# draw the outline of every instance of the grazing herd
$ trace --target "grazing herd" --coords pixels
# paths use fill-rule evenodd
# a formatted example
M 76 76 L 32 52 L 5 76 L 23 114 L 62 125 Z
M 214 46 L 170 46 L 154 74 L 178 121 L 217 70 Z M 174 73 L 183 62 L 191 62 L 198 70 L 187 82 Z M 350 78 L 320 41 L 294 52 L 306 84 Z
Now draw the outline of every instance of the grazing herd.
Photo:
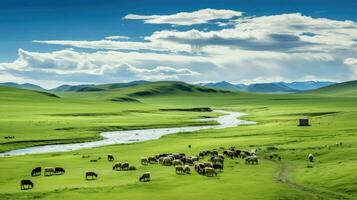
M 227 149 L 220 147 L 218 151 L 217 149 L 211 150 L 200 150 L 197 155 L 187 155 L 184 153 L 163 153 L 152 156 L 145 157 L 141 157 L 140 161 L 141 165 L 145 166 L 151 164 L 159 164 L 163 166 L 174 166 L 175 172 L 178 175 L 186 175 L 191 174 L 191 167 L 199 174 L 204 176 L 211 177 L 217 176 L 219 173 L 223 172 L 225 159 L 243 159 L 246 164 L 258 164 L 258 158 L 256 154 L 257 150 L 246 151 L 237 149 L 234 147 Z M 136 170 L 135 166 L 131 165 L 127 162 L 115 162 L 112 166 L 112 170 L 117 171 L 127 171 Z M 62 175 L 65 174 L 65 169 L 61 167 L 45 167 L 43 170 L 44 176 Z M 25 179 L 21 181 L 21 190 L 33 189 L 34 183 L 30 180 Z M 99 175 L 93 171 L 85 172 L 85 180 L 96 180 Z M 139 178 L 139 182 L 149 182 L 151 179 L 150 172 L 145 172 Z M 35 167 L 31 172 L 31 177 L 41 176 L 42 168 L 40 167 Z M 107 157 L 107 161 L 111 162 L 115 160 L 114 155 L 110 154 Z M 309 153 L 308 160 L 313 163 L 314 156 Z M 98 162 L 102 157 L 98 157 L 95 159 L 90 159 L 90 162 Z M 268 158 L 273 159 L 274 156 L 278 157 L 278 160 L 281 160 L 281 157 L 277 155 L 272 155 Z M 83 155 L 82 158 L 90 158 L 90 155 Z

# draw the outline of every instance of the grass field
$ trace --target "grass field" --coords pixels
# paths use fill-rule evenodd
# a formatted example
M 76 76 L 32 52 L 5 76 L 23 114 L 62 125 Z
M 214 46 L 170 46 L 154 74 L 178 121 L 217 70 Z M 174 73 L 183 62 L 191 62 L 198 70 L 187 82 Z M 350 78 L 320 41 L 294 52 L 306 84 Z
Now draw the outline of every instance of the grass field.
M 63 153 L 42 154 L 0 158 L 0 199 L 165 199 L 186 199 L 190 198 L 205 199 L 357 199 L 357 130 L 357 95 L 354 82 L 327 90 L 297 94 L 257 94 L 214 91 L 205 91 L 199 88 L 188 89 L 176 83 L 162 82 L 95 92 L 57 93 L 57 97 L 32 91 L 0 87 L 0 151 L 4 151 L 37 145 L 97 140 L 101 131 L 196 125 L 204 123 L 191 120 L 199 118 L 218 116 L 212 112 L 160 111 L 164 108 L 184 108 L 207 107 L 248 113 L 245 119 L 256 121 L 259 124 L 216 130 L 203 130 L 198 132 L 167 135 L 158 140 L 122 145 L 115 145 Z M 224 171 L 216 177 L 205 177 L 194 172 L 190 175 L 176 175 L 173 167 L 166 167 L 159 165 L 140 166 L 140 157 L 167 152 L 180 152 L 195 155 L 201 150 L 235 146 L 241 149 L 258 149 L 259 165 L 246 165 L 242 159 L 226 159 Z M 81 155 L 100 156 L 104 158 L 108 154 L 113 154 L 118 161 L 127 161 L 137 167 L 136 171 L 118 172 L 111 169 L 113 163 L 103 160 L 93 163 Z M 47 177 L 30 177 L 30 171 L 37 166 L 60 166 L 66 169 L 66 175 Z M 20 179 L 30 179 L 36 184 L 33 190 L 20 191 Z M 151 171 L 152 181 L 148 183 L 139 183 L 138 178 L 144 171 Z M 91 170 L 96 172 L 100 175 L 97 181 L 85 181 L 84 173 Z M 300 117 L 310 117 L 311 127 L 298 127 L 297 122 Z M 283 157 L 281 161 L 267 159 L 271 154 L 277 154 Z M 315 155 L 315 162 L 309 163 L 307 157 L 311 153 Z M 5 136 L 15 136 L 15 139 L 4 139 Z M 187 148 L 190 143 L 192 148 Z

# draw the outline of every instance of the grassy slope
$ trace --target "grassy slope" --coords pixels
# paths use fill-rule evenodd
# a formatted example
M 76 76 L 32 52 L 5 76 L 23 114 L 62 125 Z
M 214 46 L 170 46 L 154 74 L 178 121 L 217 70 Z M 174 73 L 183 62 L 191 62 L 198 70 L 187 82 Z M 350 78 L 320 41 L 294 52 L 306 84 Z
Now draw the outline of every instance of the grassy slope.
M 309 94 L 289 95 L 255 95 L 240 93 L 191 93 L 176 91 L 168 95 L 136 96 L 142 103 L 107 102 L 108 97 L 127 95 L 137 91 L 145 91 L 151 88 L 133 88 L 104 93 L 61 94 L 62 99 L 53 99 L 22 103 L 3 101 L 9 105 L 1 107 L 1 113 L 7 113 L 8 117 L 1 119 L 0 134 L 6 135 L 4 130 L 26 130 L 26 134 L 14 131 L 17 135 L 16 139 L 30 138 L 37 139 L 44 137 L 37 132 L 46 131 L 45 137 L 74 138 L 87 134 L 91 137 L 95 137 L 95 131 L 84 132 L 90 127 L 124 126 L 129 127 L 149 127 L 167 125 L 183 125 L 189 123 L 190 119 L 205 115 L 214 115 L 214 113 L 158 112 L 158 108 L 209 107 L 222 109 L 243 111 L 251 114 L 246 118 L 257 121 L 259 125 L 238 127 L 221 130 L 206 130 L 195 133 L 169 135 L 157 140 L 136 144 L 111 146 L 66 153 L 34 155 L 6 158 L 0 158 L 0 199 L 27 199 L 31 198 L 54 199 L 64 198 L 85 199 L 112 198 L 145 199 L 166 199 L 178 196 L 182 198 L 217 199 L 356 199 L 356 184 L 357 177 L 353 172 L 357 170 L 357 153 L 356 134 L 357 126 L 354 122 L 357 117 L 356 96 L 322 96 Z M 207 148 L 216 148 L 220 146 L 237 146 L 244 149 L 257 148 L 262 149 L 259 154 L 261 158 L 274 153 L 280 154 L 283 159 L 282 163 L 262 159 L 259 165 L 253 166 L 246 165 L 240 160 L 227 160 L 224 171 L 216 178 L 207 178 L 194 174 L 187 176 L 176 176 L 172 167 L 153 166 L 141 167 L 136 172 L 112 172 L 110 163 L 104 160 L 97 163 L 91 163 L 86 159 L 79 158 L 84 154 L 102 157 L 111 152 L 118 160 L 126 160 L 139 167 L 139 157 L 146 155 L 151 155 L 160 152 L 181 152 L 196 154 L 199 150 Z M 18 185 L 21 178 L 29 177 L 30 170 L 36 166 L 63 166 L 68 170 L 65 176 L 32 178 L 36 185 L 35 189 L 21 192 Z M 136 180 L 143 171 L 151 171 L 153 178 L 152 182 L 142 185 Z M 83 173 L 88 170 L 94 170 L 101 175 L 97 181 L 84 181 Z M 313 124 L 309 127 L 296 127 L 297 118 L 309 115 Z M 68 129 L 57 135 L 53 127 L 76 127 L 73 132 Z M 30 129 L 32 124 L 36 124 L 37 120 L 46 120 L 41 129 Z M 316 160 L 312 165 L 305 160 L 308 153 L 316 154 Z M 59 116 L 51 116 L 47 114 L 65 114 L 76 113 L 76 117 L 63 115 Z M 92 113 L 114 113 L 119 115 L 98 115 Z M 11 126 L 11 121 L 18 121 L 17 126 Z M 343 146 L 335 146 L 335 142 L 342 142 Z M 13 148 L 16 144 L 9 144 L 5 148 Z M 187 149 L 188 144 L 192 145 L 193 149 Z M 273 145 L 277 150 L 268 150 Z M 78 113 L 91 113 L 89 116 Z M 309 164 L 313 168 L 306 168 Z
M 311 93 L 312 94 L 316 94 L 334 96 L 339 96 L 348 97 L 348 96 L 352 97 L 356 97 L 357 95 L 357 81 L 348 81 L 350 82 L 345 82 L 332 85 L 315 90 L 308 92 L 307 93 L 307 94 Z

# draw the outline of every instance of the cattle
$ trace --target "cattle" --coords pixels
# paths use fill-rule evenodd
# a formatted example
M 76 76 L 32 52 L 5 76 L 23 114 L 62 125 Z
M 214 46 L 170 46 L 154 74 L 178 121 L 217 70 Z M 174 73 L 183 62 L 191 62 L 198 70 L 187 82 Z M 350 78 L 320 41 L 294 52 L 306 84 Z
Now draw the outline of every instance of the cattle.
M 21 188 L 21 190 L 32 189 L 34 187 L 34 183 L 30 180 L 21 180 L 20 186 Z
M 44 170 L 44 175 L 47 176 L 51 176 L 55 174 L 55 169 L 52 167 L 45 167 Z
M 179 165 L 183 165 L 183 162 L 181 160 L 177 159 L 176 159 L 172 161 L 172 163 L 174 166 Z
M 98 178 L 98 174 L 94 172 L 86 172 L 85 175 L 85 179 L 88 180 L 93 180 Z
M 185 165 L 183 169 L 186 174 L 190 174 L 191 170 L 189 166 L 187 165 Z
M 134 166 L 129 166 L 129 169 L 127 170 L 132 171 L 136 170 L 136 167 Z
M 176 166 L 175 168 L 176 174 L 184 174 L 185 173 L 184 170 L 183 166 Z
M 110 155 L 107 155 L 107 160 L 110 161 L 114 161 L 114 156 L 112 154 L 108 154 Z
M 163 163 L 161 163 L 165 166 L 171 166 L 173 164 L 172 161 L 173 159 L 170 157 L 167 157 L 163 158 Z
M 203 174 L 207 176 L 217 176 L 217 173 L 213 168 L 209 167 L 205 167 L 204 169 L 204 173 Z
M 313 154 L 309 154 L 308 157 L 309 161 L 312 162 L 314 161 L 314 157 Z
M 139 179 L 140 182 L 149 182 L 151 180 L 150 176 L 150 172 L 145 172 Z
M 143 165 L 147 165 L 148 163 L 149 162 L 147 157 L 142 157 L 141 160 L 141 164 Z
M 32 177 L 36 176 L 40 176 L 41 174 L 42 168 L 41 167 L 37 167 L 33 169 L 31 173 L 31 176 L 34 176 Z
M 211 162 L 207 162 L 203 163 L 204 165 L 204 167 L 208 167 L 212 168 L 212 166 L 213 166 Z
M 258 158 L 255 156 L 250 156 L 245 158 L 245 163 L 248 164 L 258 164 Z
M 125 163 L 122 163 L 120 170 L 128 170 L 129 168 L 129 163 L 127 162 L 123 162 Z
M 204 173 L 204 169 L 205 167 L 204 163 L 196 163 L 195 166 L 195 172 L 196 170 L 199 174 L 203 174 Z
M 117 171 L 121 169 L 122 162 L 121 164 L 121 162 L 117 162 L 113 165 L 112 169 L 114 170 L 118 170 Z
M 213 168 L 216 170 L 221 170 L 219 171 L 223 170 L 223 165 L 219 163 L 215 163 L 212 165 L 212 169 Z
M 64 169 L 60 167 L 56 167 L 55 170 L 55 174 L 57 175 L 61 175 L 65 173 L 65 170 Z
M 223 164 L 224 163 L 224 159 L 220 158 L 222 157 L 215 156 L 214 157 L 210 157 L 212 158 L 210 159 L 212 163 L 218 163 Z
M 194 160 L 193 162 L 192 158 L 186 158 L 186 160 L 185 164 L 191 165 L 191 167 L 194 163 Z
M 149 156 L 151 157 L 148 157 L 148 162 L 151 164 L 157 163 L 157 159 L 153 156 Z

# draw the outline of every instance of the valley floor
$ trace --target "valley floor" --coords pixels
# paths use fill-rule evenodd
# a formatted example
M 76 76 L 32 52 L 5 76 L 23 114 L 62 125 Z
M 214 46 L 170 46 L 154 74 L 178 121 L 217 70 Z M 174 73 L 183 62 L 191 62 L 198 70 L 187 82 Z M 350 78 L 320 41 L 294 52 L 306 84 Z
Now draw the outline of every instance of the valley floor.
M 218 113 L 208 112 L 178 111 L 165 111 L 159 109 L 207 107 L 250 113 L 245 119 L 258 122 L 258 124 L 217 130 L 213 129 L 190 133 L 182 133 L 165 136 L 157 140 L 121 145 L 115 145 L 63 153 L 56 153 L 7 157 L 0 158 L 0 199 L 127 199 L 250 199 L 357 199 L 357 123 L 357 98 L 353 97 L 322 96 L 310 94 L 268 95 L 229 93 L 230 94 L 180 95 L 161 95 L 138 98 L 141 103 L 125 102 L 110 102 L 89 96 L 78 97 L 68 94 L 60 95 L 61 99 L 39 102 L 19 102 L 2 101 L 1 113 L 7 113 L 0 120 L 1 151 L 42 144 L 58 143 L 63 141 L 74 142 L 98 139 L 98 133 L 102 131 L 160 127 L 171 127 L 203 124 L 192 120 L 204 117 L 215 117 Z M 233 146 L 245 150 L 258 149 L 259 165 L 245 164 L 243 160 L 226 158 L 224 168 L 216 177 L 206 177 L 193 172 L 189 175 L 176 175 L 173 167 L 166 167 L 156 164 L 145 166 L 140 165 L 140 157 L 170 152 L 180 152 L 195 156 L 201 150 Z M 65 175 L 46 177 L 30 177 L 30 171 L 37 166 L 59 166 L 66 169 Z M 117 161 L 127 161 L 138 168 L 134 171 L 112 171 L 112 163 L 105 159 L 107 154 L 113 154 Z M 36 184 L 33 190 L 20 190 L 20 179 L 30 179 Z M 96 181 L 85 181 L 84 175 L 85 171 L 95 171 L 100 175 Z M 310 117 L 311 127 L 298 127 L 297 122 L 300 117 Z M 137 181 L 141 174 L 148 170 L 153 178 L 150 182 L 144 183 Z M 306 157 L 311 153 L 315 155 L 315 161 L 310 163 Z M 281 155 L 281 162 L 275 157 L 270 160 L 269 155 Z M 8 135 L 16 137 L 11 140 L 2 138 Z M 91 158 L 102 158 L 97 162 L 90 162 Z M 83 155 L 91 155 L 89 158 L 82 158 Z M 91 100 L 82 101 L 86 98 Z

